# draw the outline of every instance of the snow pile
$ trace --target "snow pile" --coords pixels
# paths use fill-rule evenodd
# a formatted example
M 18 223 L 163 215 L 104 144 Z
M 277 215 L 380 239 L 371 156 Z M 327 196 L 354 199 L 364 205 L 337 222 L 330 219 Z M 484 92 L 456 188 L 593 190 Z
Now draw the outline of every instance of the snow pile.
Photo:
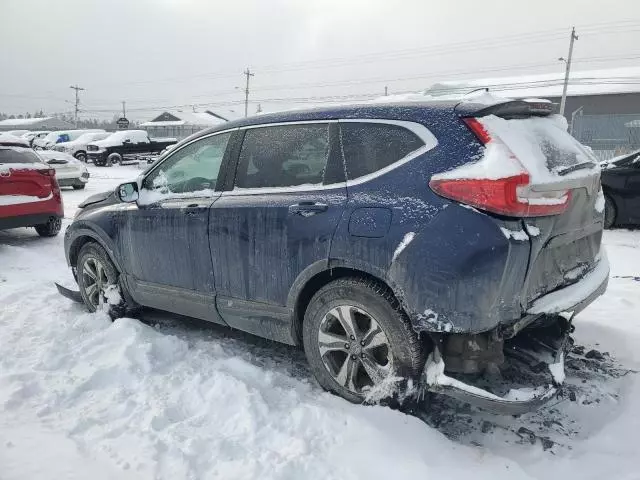
M 565 380 L 566 376 L 565 372 L 564 359 L 564 352 L 561 352 L 557 362 L 549 365 L 549 369 L 551 373 L 556 384 L 562 384 Z

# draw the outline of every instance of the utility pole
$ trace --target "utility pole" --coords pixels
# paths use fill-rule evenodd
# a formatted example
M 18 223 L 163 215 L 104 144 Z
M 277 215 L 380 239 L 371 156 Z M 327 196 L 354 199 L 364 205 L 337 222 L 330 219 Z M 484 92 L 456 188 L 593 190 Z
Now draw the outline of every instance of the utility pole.
M 384 96 L 388 96 L 388 88 L 386 85 L 384 88 Z
M 79 91 L 84 91 L 85 89 L 81 87 L 80 88 L 77 84 L 74 86 L 70 86 L 70 88 L 75 90 L 75 109 L 74 118 L 75 126 L 77 129 L 78 123 L 79 101 Z
M 256 110 L 257 115 L 258 114 L 262 112 L 261 104 L 259 102 Z
M 254 74 L 250 72 L 250 71 L 249 67 L 244 71 L 244 75 L 246 76 L 245 99 L 245 117 L 249 116 L 248 115 L 248 107 L 249 91 L 249 87 L 250 77 L 254 76 Z
M 126 101 L 122 101 L 122 112 L 123 118 L 126 118 Z
M 564 83 L 563 90 L 560 107 L 560 115 L 564 115 L 566 100 L 567 91 L 570 73 L 570 71 L 574 42 L 578 37 L 575 32 L 575 27 L 572 27 L 570 39 L 569 51 L 568 56 L 566 60 L 566 67 Z M 561 60 L 565 60 L 562 57 Z

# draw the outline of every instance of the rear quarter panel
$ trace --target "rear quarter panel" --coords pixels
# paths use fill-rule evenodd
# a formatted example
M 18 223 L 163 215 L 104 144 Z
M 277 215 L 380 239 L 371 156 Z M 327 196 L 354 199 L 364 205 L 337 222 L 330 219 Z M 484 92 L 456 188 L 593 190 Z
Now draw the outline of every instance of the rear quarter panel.
M 526 270 L 529 251 L 528 242 L 515 242 L 506 238 L 495 219 L 472 209 L 465 208 L 434 194 L 428 185 L 433 174 L 449 170 L 481 156 L 482 148 L 473 135 L 451 110 L 431 112 L 428 117 L 405 119 L 418 122 L 428 127 L 438 140 L 438 146 L 401 166 L 365 183 L 348 186 L 348 202 L 332 244 L 331 265 L 352 267 L 378 276 L 391 287 L 410 317 L 416 329 L 434 331 L 483 331 L 493 327 L 503 318 L 517 318 L 520 314 L 519 297 L 511 298 L 504 292 L 514 290 L 505 286 L 509 284 L 521 288 Z M 350 225 L 354 216 L 365 208 L 386 209 L 391 212 L 390 223 L 384 235 L 375 237 L 356 235 Z M 374 230 L 385 215 L 376 215 L 370 221 Z M 520 230 L 521 226 L 514 224 L 512 229 Z

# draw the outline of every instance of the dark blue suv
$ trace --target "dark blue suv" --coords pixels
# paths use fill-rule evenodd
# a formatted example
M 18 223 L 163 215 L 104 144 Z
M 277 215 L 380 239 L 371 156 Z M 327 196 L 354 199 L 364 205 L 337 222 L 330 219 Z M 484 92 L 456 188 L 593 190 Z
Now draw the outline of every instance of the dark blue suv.
M 550 103 L 508 101 L 491 103 L 449 102 L 356 105 L 257 116 L 203 131 L 181 142 L 137 180 L 85 201 L 65 235 L 65 251 L 85 304 L 92 311 L 107 303 L 114 318 L 141 307 L 152 307 L 229 326 L 283 343 L 302 345 L 317 381 L 325 388 L 352 401 L 361 402 L 380 385 L 384 387 L 400 378 L 485 406 L 504 406 L 504 412 L 527 408 L 551 397 L 553 389 L 526 399 L 504 399 L 486 391 L 470 389 L 446 374 L 480 373 L 504 361 L 504 351 L 527 351 L 513 346 L 518 338 L 537 336 L 536 342 L 545 344 L 554 384 L 561 382 L 562 360 L 573 316 L 605 290 L 608 276 L 607 258 L 600 249 L 603 212 L 598 169 L 591 155 L 569 136 Z

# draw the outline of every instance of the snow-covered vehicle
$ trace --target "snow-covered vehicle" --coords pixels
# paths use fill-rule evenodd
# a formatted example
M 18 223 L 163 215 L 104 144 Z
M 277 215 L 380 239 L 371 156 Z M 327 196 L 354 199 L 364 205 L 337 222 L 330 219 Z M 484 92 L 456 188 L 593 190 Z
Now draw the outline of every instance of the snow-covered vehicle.
M 80 161 L 69 154 L 64 152 L 49 150 L 36 152 L 43 159 L 45 163 L 52 167 L 56 173 L 56 178 L 60 187 L 70 186 L 77 190 L 84 189 L 89 179 L 90 175 L 85 165 Z
M 114 133 L 108 137 L 102 140 L 92 142 L 87 145 L 87 159 L 92 161 L 96 166 L 110 166 L 114 164 L 120 163 L 124 160 L 136 160 L 136 156 L 145 156 L 158 154 L 168 147 L 177 143 L 176 138 L 158 139 L 150 139 L 147 132 L 143 130 L 122 130 Z
M 21 137 L 28 141 L 30 146 L 33 146 L 33 144 L 37 139 L 41 139 L 45 137 L 50 133 L 52 132 L 48 131 L 29 131 L 31 132 L 24 133 Z
M 43 137 L 34 139 L 32 143 L 32 147 L 37 150 L 46 150 L 54 148 L 54 146 L 60 143 L 73 141 L 85 133 L 96 132 L 106 132 L 102 129 L 73 129 L 75 130 L 55 131 L 51 132 Z
M 322 387 L 353 402 L 366 402 L 369 394 L 397 386 L 401 393 L 429 390 L 504 413 L 521 414 L 553 398 L 564 380 L 564 356 L 569 346 L 574 317 L 605 291 L 610 273 L 606 253 L 601 249 L 604 209 L 599 167 L 594 157 L 566 132 L 566 123 L 549 102 L 496 100 L 355 105 L 263 115 L 202 131 L 177 145 L 135 181 L 86 200 L 65 234 L 65 252 L 80 292 L 60 291 L 83 302 L 91 312 L 107 304 L 114 318 L 147 306 L 234 327 L 276 341 L 303 347 L 312 372 Z M 469 382 L 467 376 L 493 372 L 506 364 L 505 357 L 514 358 L 537 375 L 538 382 L 503 391 L 482 389 Z
M 87 144 L 104 139 L 112 135 L 112 132 L 100 131 L 102 132 L 90 132 L 84 133 L 74 140 L 69 140 L 71 141 L 57 143 L 53 148 L 54 150 L 67 153 L 81 161 L 86 162 L 87 158 Z

